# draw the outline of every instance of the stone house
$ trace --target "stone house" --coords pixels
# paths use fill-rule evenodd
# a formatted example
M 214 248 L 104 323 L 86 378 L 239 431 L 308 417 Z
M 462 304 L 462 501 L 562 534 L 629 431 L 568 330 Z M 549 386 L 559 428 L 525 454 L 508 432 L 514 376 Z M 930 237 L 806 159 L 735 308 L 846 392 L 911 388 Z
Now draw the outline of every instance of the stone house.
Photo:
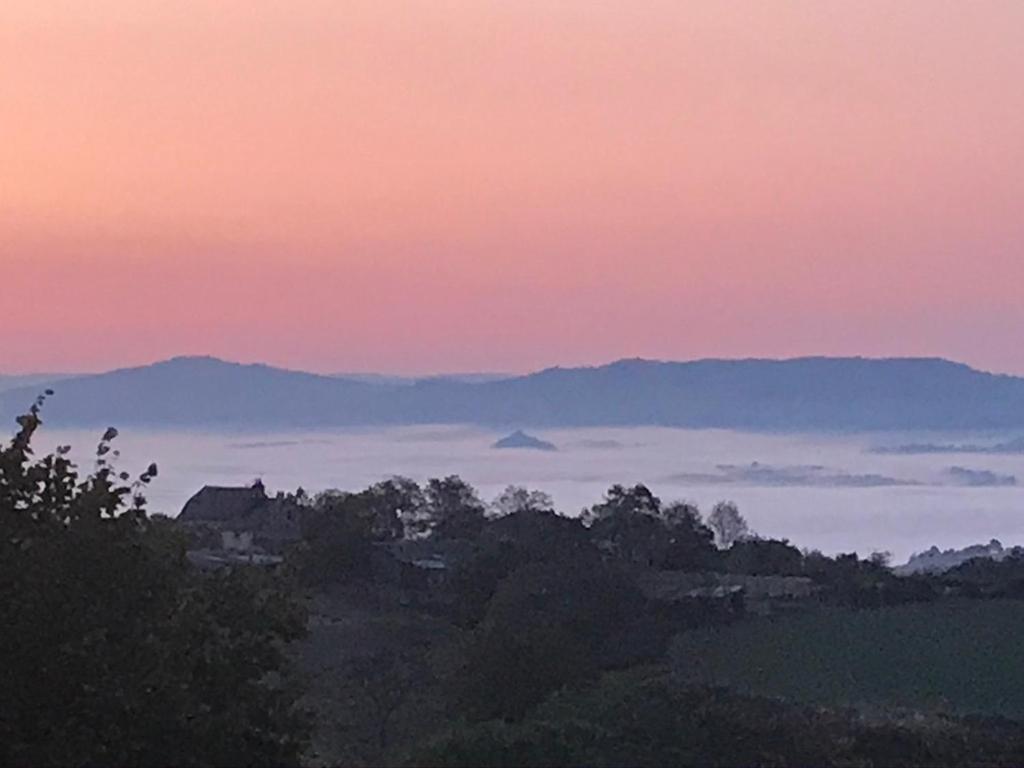
M 264 551 L 270 553 L 280 554 L 292 543 L 301 539 L 301 521 L 303 510 L 294 500 L 281 494 L 272 498 L 267 495 L 262 483 L 247 487 L 228 487 L 206 486 L 187 502 L 177 520 L 181 525 L 216 529 L 220 533 L 222 549 L 249 552 Z

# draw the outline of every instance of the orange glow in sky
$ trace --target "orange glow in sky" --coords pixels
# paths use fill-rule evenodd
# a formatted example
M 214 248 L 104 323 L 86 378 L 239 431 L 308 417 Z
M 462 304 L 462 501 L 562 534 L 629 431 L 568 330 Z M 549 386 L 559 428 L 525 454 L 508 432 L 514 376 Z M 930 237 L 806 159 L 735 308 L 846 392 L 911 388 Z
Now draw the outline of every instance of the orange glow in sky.
M 522 370 L 624 357 L 785 356 L 808 354 L 944 355 L 996 370 L 1024 372 L 1024 4 L 1017 0 L 690 2 L 683 0 L 194 0 L 4 0 L 0 10 L 0 371 L 91 370 L 199 352 L 325 371 Z

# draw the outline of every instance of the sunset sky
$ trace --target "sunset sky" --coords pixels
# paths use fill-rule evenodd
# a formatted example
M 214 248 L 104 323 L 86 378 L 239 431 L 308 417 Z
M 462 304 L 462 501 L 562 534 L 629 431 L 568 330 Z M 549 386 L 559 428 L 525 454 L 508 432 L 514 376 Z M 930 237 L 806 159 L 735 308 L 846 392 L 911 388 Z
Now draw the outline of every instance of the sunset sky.
M 818 354 L 943 355 L 996 371 L 1024 371 L 1024 1 L 883 0 L 743 2 L 648 0 L 3 0 L 0 17 L 0 371 L 92 370 L 198 353 L 324 371 L 515 371 L 636 356 L 670 359 Z

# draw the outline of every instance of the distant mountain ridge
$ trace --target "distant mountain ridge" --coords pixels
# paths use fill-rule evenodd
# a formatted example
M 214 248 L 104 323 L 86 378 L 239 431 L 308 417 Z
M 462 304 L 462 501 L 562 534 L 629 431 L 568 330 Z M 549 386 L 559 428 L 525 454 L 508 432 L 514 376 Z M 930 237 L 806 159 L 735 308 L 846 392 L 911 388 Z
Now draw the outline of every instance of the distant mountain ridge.
M 58 426 L 144 425 L 162 427 L 263 429 L 452 423 L 526 427 L 637 426 L 646 425 L 767 430 L 1002 429 L 1024 427 L 1024 378 L 988 373 L 938 358 L 801 358 L 786 360 L 701 360 L 689 362 L 622 360 L 598 367 L 552 368 L 526 375 L 482 381 L 440 377 L 412 381 L 359 380 L 280 369 L 264 365 L 245 365 L 204 357 L 186 357 L 150 365 L 67 379 L 53 385 L 58 394 L 46 405 L 46 422 Z M 31 403 L 41 383 L 0 393 L 0 417 L 10 420 Z
M 36 374 L 0 374 L 0 393 L 11 390 L 24 388 L 34 386 L 44 386 L 62 380 L 74 377 L 74 374 L 60 373 L 38 373 Z
M 412 385 L 424 381 L 453 381 L 467 383 L 478 383 L 512 378 L 511 374 L 491 372 L 469 372 L 465 373 L 437 374 L 422 376 L 409 376 L 372 373 L 335 373 L 330 375 L 334 378 L 345 379 L 367 383 L 401 385 Z

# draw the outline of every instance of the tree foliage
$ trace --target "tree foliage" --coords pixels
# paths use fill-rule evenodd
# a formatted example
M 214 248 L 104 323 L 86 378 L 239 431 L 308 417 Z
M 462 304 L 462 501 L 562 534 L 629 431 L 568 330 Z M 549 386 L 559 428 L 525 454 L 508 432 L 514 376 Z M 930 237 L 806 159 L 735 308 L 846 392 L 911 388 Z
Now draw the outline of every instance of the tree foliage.
M 429 479 L 423 491 L 426 502 L 425 509 L 431 535 L 441 538 L 475 538 L 482 530 L 485 520 L 485 507 L 474 488 L 455 474 L 447 477 Z
M 522 486 L 510 485 L 491 503 L 491 508 L 496 516 L 504 516 L 524 512 L 554 512 L 554 503 L 550 495 L 542 491 L 528 489 Z
M 750 535 L 749 526 L 734 502 L 724 501 L 715 505 L 707 519 L 707 524 L 713 531 L 717 545 L 723 549 L 727 549 Z
M 749 575 L 766 576 L 774 575 L 785 576 L 796 576 L 803 575 L 804 559 L 801 551 L 787 542 L 789 541 L 755 538 L 746 538 L 733 543 L 725 554 L 726 567 L 729 572 Z
M 693 505 L 677 502 L 666 505 L 644 485 L 638 484 L 630 488 L 614 484 L 607 492 L 603 501 L 586 511 L 585 517 L 588 521 L 592 539 L 607 554 L 624 561 L 643 566 L 680 570 L 713 570 L 721 567 L 713 542 L 713 533 L 701 520 L 699 512 Z
M 660 667 L 641 667 L 605 675 L 587 688 L 558 690 L 521 721 L 513 722 L 496 720 L 475 724 L 459 724 L 416 750 L 409 758 L 409 765 L 464 766 L 736 766 L 822 766 L 1019 765 L 1024 759 L 1024 734 L 1017 724 L 1004 720 L 934 716 L 867 718 L 852 713 L 807 707 L 781 700 L 743 695 L 725 690 L 682 686 Z
M 515 571 L 502 581 L 490 602 L 484 620 L 476 630 L 464 666 L 456 682 L 457 707 L 471 719 L 519 719 L 551 691 L 589 677 L 608 664 L 628 629 L 643 614 L 644 600 L 630 581 L 611 569 L 594 568 L 591 560 L 557 563 L 532 563 Z
M 114 468 L 116 430 L 107 430 L 96 451 L 96 470 L 83 476 L 69 459 L 67 447 L 36 460 L 31 442 L 40 425 L 41 398 L 19 421 L 20 430 L 0 454 L 0 656 L 5 670 L 0 692 L 0 763 L 7 765 L 121 765 L 276 764 L 296 762 L 305 741 L 304 719 L 295 706 L 296 693 L 288 683 L 284 644 L 304 632 L 304 615 L 273 575 L 244 569 L 204 576 L 187 564 L 183 538 L 163 519 L 147 517 L 143 488 L 158 473 L 154 465 L 133 482 Z

